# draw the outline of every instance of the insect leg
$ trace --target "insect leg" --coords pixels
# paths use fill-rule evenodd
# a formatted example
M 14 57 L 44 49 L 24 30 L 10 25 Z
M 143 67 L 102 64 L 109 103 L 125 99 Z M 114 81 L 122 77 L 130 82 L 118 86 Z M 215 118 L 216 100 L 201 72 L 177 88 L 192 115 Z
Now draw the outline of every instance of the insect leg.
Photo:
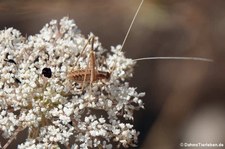
M 96 75 L 98 74 L 96 74 L 98 70 L 96 68 L 96 63 L 95 63 L 96 61 L 95 57 L 95 53 L 93 49 L 94 49 L 94 38 L 92 38 L 92 44 L 90 53 L 89 58 L 89 67 L 91 71 L 90 82 L 91 85 L 96 79 Z
M 88 70 L 88 69 L 85 70 L 84 79 L 82 85 L 82 90 L 81 88 L 82 92 L 84 88 L 84 85 L 86 81 Z
M 94 37 L 90 37 L 84 47 L 81 51 L 80 54 L 77 59 L 75 63 L 75 67 L 78 62 L 80 57 L 83 53 L 89 43 L 90 43 L 91 39 L 95 38 Z

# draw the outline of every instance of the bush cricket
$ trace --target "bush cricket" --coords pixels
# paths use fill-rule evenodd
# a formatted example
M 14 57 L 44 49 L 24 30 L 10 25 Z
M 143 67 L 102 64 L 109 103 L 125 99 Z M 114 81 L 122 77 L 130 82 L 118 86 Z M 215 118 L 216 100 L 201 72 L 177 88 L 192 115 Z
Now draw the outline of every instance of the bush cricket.
M 73 70 L 68 73 L 68 77 L 69 79 L 74 81 L 78 83 L 82 83 L 82 91 L 84 88 L 84 84 L 86 83 L 90 83 L 90 85 L 94 82 L 98 80 L 106 79 L 107 81 L 110 77 L 110 73 L 108 72 L 98 70 L 98 68 L 96 64 L 96 61 L 94 49 L 94 45 L 95 37 L 93 36 L 89 38 L 86 44 L 82 50 L 76 62 L 75 63 L 75 67 L 80 57 L 85 50 L 88 44 L 91 43 L 91 47 L 89 55 L 89 59 L 87 68 L 83 69 L 81 69 Z

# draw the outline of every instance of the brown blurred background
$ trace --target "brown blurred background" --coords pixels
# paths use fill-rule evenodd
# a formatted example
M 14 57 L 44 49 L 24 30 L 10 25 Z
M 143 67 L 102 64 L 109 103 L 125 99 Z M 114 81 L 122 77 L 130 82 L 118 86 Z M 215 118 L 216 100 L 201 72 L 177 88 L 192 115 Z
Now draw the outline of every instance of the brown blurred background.
M 142 91 L 146 92 L 146 96 L 144 97 L 145 109 L 135 113 L 135 128 L 140 131 L 139 142 L 137 148 L 152 149 L 180 149 L 180 142 L 189 143 L 222 143 L 225 145 L 225 40 L 225 0 L 169 0 L 145 0 L 125 45 L 123 50 L 128 58 L 136 58 L 152 56 L 190 56 L 210 58 L 214 60 L 214 63 L 179 60 L 162 60 L 142 61 L 138 62 L 135 68 L 134 77 L 130 79 L 131 85 L 137 87 L 138 91 Z M 141 0 L 85 0 L 81 1 L 77 0 L 56 1 L 31 1 L 25 0 L 17 1 L 10 0 L 6 1 L 0 1 L 0 31 L 7 27 L 13 27 L 21 31 L 24 36 L 38 33 L 43 26 L 52 19 L 59 19 L 66 15 L 75 20 L 84 35 L 92 32 L 99 37 L 104 47 L 109 49 L 111 45 L 121 44 L 134 14 Z

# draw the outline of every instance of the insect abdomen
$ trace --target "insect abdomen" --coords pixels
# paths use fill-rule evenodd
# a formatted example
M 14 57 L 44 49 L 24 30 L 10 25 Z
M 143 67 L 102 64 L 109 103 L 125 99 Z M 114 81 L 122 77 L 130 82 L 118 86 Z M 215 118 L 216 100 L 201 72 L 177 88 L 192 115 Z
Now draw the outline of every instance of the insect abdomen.
M 90 70 L 75 70 L 77 71 L 73 71 L 68 74 L 68 77 L 69 79 L 74 81 L 78 83 L 83 83 L 85 79 L 85 82 L 90 82 L 91 74 L 90 75 Z

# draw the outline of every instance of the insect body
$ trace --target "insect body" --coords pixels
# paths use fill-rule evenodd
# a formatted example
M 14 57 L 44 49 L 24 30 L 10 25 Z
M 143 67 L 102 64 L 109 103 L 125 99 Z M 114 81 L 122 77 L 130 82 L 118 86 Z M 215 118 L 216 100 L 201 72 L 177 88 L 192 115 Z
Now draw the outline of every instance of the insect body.
M 107 79 L 111 78 L 110 77 L 110 73 L 108 72 L 93 70 L 96 71 L 94 75 L 93 72 L 91 69 L 81 69 L 79 70 L 75 70 L 71 71 L 68 75 L 69 79 L 73 80 L 78 83 L 83 83 L 87 82 L 92 83 L 98 80 Z
M 96 63 L 95 53 L 93 49 L 94 45 L 94 36 L 92 37 L 90 37 L 87 43 L 82 50 L 80 56 L 83 53 L 87 46 L 89 42 L 92 42 L 91 49 L 90 51 L 88 64 L 87 68 L 83 69 L 73 70 L 72 71 L 68 73 L 68 78 L 78 83 L 82 83 L 82 91 L 85 83 L 89 83 L 91 84 L 96 81 L 104 79 L 109 79 L 110 77 L 110 73 L 108 72 L 98 70 Z M 75 64 L 76 65 L 79 59 L 79 56 Z

